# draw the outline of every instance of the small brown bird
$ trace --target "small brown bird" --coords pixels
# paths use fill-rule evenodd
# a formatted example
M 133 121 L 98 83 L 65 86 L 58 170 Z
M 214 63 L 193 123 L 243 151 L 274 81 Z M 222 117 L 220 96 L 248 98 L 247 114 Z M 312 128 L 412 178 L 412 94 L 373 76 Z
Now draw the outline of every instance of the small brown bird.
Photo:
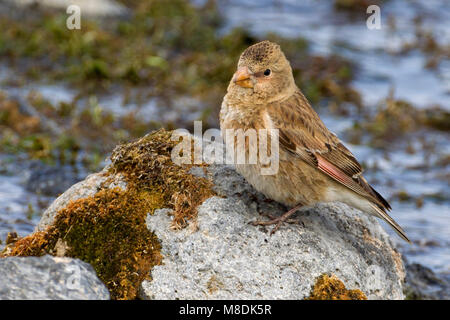
M 276 224 L 271 233 L 275 232 L 283 222 L 302 206 L 309 206 L 319 202 L 327 202 L 340 201 L 371 215 L 384 219 L 404 240 L 410 242 L 403 230 L 387 213 L 391 208 L 387 201 L 371 187 L 362 175 L 363 169 L 354 156 L 333 133 L 328 130 L 295 83 L 290 64 L 278 44 L 266 40 L 246 48 L 239 59 L 238 68 L 229 85 L 221 107 L 220 116 L 220 126 L 224 137 L 227 129 L 278 129 L 279 139 L 279 171 L 272 175 L 262 175 L 260 170 L 262 165 L 259 161 L 255 164 L 236 164 L 236 169 L 253 186 L 269 198 L 294 208 L 280 217 L 267 221 L 257 221 L 253 224 L 263 225 Z

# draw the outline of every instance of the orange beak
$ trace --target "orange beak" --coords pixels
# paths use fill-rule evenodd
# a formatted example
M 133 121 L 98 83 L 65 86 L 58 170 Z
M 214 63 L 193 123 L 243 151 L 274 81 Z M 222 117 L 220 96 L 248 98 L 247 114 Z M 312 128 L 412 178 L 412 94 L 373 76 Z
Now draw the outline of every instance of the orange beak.
M 245 88 L 253 88 L 253 83 L 251 79 L 251 73 L 248 67 L 240 67 L 236 72 L 233 77 L 233 82 L 238 85 Z

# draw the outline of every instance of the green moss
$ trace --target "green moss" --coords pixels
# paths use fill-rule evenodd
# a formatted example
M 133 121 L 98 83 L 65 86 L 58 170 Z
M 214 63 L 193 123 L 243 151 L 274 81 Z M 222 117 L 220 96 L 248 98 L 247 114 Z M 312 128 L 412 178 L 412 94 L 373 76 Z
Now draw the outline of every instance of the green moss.
M 334 6 L 336 9 L 348 11 L 363 14 L 365 13 L 367 8 L 371 5 L 379 5 L 383 2 L 380 0 L 334 0 Z
M 98 82 L 108 86 L 112 81 L 147 85 L 151 83 L 167 89 L 182 86 L 183 77 L 174 77 L 174 71 L 178 74 L 183 73 L 188 60 L 194 60 L 196 78 L 201 79 L 214 65 L 207 66 L 200 63 L 202 58 L 195 53 L 203 51 L 213 54 L 217 58 L 216 50 L 220 48 L 220 38 L 215 30 L 220 26 L 220 20 L 213 1 L 200 8 L 193 7 L 190 1 L 182 0 L 169 1 L 161 0 L 151 0 L 132 5 L 133 19 L 118 22 L 108 21 L 109 25 L 87 18 L 83 20 L 82 30 L 68 30 L 66 26 L 66 14 L 44 9 L 36 10 L 36 16 L 18 21 L 4 15 L 0 21 L 0 28 L 5 31 L 0 36 L 0 57 L 10 58 L 14 64 L 17 59 L 32 58 L 35 63 L 24 71 L 36 74 L 45 73 L 51 79 L 68 81 L 85 87 L 89 85 L 91 92 L 98 88 Z M 222 65 L 222 59 L 217 59 L 215 65 Z M 160 57 L 158 62 L 147 57 Z M 170 58 L 170 64 L 160 62 Z M 166 72 L 168 66 L 172 66 L 171 73 Z M 224 64 L 231 64 L 227 59 Z M 41 45 L 45 39 L 46 46 Z
M 46 230 L 37 232 L 16 241 L 4 250 L 2 256 L 39 256 L 48 254 L 78 258 L 91 264 L 110 291 L 112 299 L 136 299 L 140 283 L 149 276 L 151 268 L 161 262 L 160 245 L 156 236 L 147 229 L 145 220 L 148 213 L 152 214 L 158 208 L 173 208 L 174 214 L 173 227 L 180 228 L 186 226 L 189 219 L 195 219 L 197 206 L 214 194 L 211 188 L 212 184 L 209 180 L 188 174 L 190 166 L 179 167 L 171 162 L 170 153 L 176 142 L 170 140 L 171 132 L 160 130 L 133 142 L 116 147 L 111 156 L 112 164 L 110 174 L 122 173 L 127 181 L 127 190 L 116 189 L 102 189 L 93 196 L 70 202 L 67 206 L 58 211 L 53 222 Z
M 305 300 L 367 300 L 366 296 L 360 289 L 350 290 L 346 289 L 346 288 L 342 281 L 338 279 L 335 275 L 331 275 L 323 274 L 317 278 L 315 283 L 311 291 L 310 296 Z
M 289 49 L 286 54 L 290 59 L 291 63 L 293 67 L 294 75 L 298 84 L 310 101 L 314 105 L 326 98 L 340 106 L 344 102 L 353 104 L 359 108 L 362 106 L 362 100 L 358 92 L 351 87 L 350 83 L 353 78 L 353 72 L 354 66 L 348 61 L 338 56 L 323 57 L 321 56 L 313 56 L 304 51 L 303 57 L 289 52 Z M 294 58 L 290 58 L 291 54 Z M 287 48 L 291 47 L 288 44 Z
M 371 144 L 377 147 L 384 147 L 387 142 L 391 142 L 403 137 L 407 134 L 426 128 L 443 131 L 448 131 L 450 128 L 450 113 L 444 110 L 438 106 L 426 109 L 417 108 L 409 102 L 402 100 L 398 100 L 391 98 L 387 98 L 383 104 L 379 108 L 376 114 L 368 119 L 364 122 L 354 126 L 351 135 L 356 136 L 360 136 L 366 132 L 370 134 L 370 140 Z
M 189 219 L 195 218 L 197 206 L 215 193 L 211 190 L 212 184 L 209 180 L 197 177 L 189 173 L 190 165 L 180 166 L 173 163 L 171 159 L 171 152 L 173 148 L 178 142 L 170 140 L 172 132 L 161 129 L 145 136 L 142 138 L 133 142 L 116 147 L 111 156 L 112 165 L 111 170 L 112 174 L 123 173 L 130 184 L 141 190 L 151 190 L 163 195 L 164 202 L 166 206 L 174 210 L 174 215 L 173 224 L 175 228 L 184 227 Z
M 33 91 L 27 96 L 28 108 L 22 108 L 19 102 L 10 98 L 0 90 L 0 151 L 7 153 L 20 153 L 35 159 L 39 159 L 47 163 L 73 164 L 79 161 L 91 171 L 100 170 L 99 165 L 111 148 L 121 141 L 136 137 L 141 136 L 150 129 L 161 125 L 156 123 L 150 124 L 142 121 L 136 114 L 132 113 L 119 118 L 99 104 L 96 96 L 90 96 L 81 112 L 75 112 L 77 97 L 71 102 L 55 105 L 46 99 L 38 92 Z M 32 115 L 26 109 L 34 109 Z
M 436 107 L 436 108 L 427 109 L 422 112 L 423 116 L 423 123 L 427 126 L 434 129 L 442 131 L 450 131 L 450 112 L 447 111 L 439 108 L 440 107 Z
M 395 196 L 399 201 L 403 202 L 407 202 L 412 200 L 413 199 L 411 195 L 406 192 L 405 190 L 400 190 L 402 191 L 397 192 Z
M 40 119 L 34 116 L 27 115 L 20 111 L 19 105 L 17 101 L 10 100 L 4 93 L 0 92 L 0 127 L 6 127 L 10 128 L 19 134 L 23 135 L 27 135 L 35 133 L 40 130 Z

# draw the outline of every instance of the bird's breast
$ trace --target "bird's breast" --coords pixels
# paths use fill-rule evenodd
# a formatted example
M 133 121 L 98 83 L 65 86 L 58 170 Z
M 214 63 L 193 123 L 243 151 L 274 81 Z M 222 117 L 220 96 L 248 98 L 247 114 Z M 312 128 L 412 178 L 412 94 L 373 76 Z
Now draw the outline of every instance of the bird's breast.
M 267 197 L 289 206 L 295 205 L 299 203 L 308 204 L 316 202 L 320 200 L 324 191 L 326 177 L 304 162 L 279 148 L 274 152 L 279 153 L 271 159 L 277 162 L 276 169 L 273 174 L 262 174 L 262 169 L 268 166 L 262 164 L 259 157 L 261 152 L 270 158 L 273 154 L 272 143 L 271 138 L 268 138 L 268 143 L 265 150 L 260 150 L 259 140 L 246 137 L 240 140 L 246 142 L 242 145 L 238 145 L 238 138 L 235 137 L 240 134 L 245 134 L 250 129 L 257 131 L 260 129 L 273 129 L 273 123 L 264 108 L 257 110 L 248 110 L 242 106 L 231 104 L 224 100 L 221 110 L 220 117 L 220 124 L 227 150 L 233 150 L 234 154 L 234 159 L 236 162 L 238 155 L 245 156 L 246 163 L 234 163 L 237 171 L 257 190 L 266 195 Z M 256 163 L 249 163 L 252 154 L 256 151 Z M 232 140 L 228 138 L 233 136 L 229 134 L 227 140 L 227 131 L 229 128 L 234 135 Z

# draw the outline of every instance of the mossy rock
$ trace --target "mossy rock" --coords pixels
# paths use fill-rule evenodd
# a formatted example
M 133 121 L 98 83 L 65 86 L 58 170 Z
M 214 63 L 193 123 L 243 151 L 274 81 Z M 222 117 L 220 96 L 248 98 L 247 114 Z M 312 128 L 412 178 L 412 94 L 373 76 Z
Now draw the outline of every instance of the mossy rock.
M 400 255 L 374 217 L 367 217 L 344 205 L 334 204 L 319 204 L 294 217 L 298 223 L 284 225 L 271 237 L 265 228 L 258 228 L 248 223 L 260 218 L 261 213 L 279 215 L 286 211 L 285 206 L 268 200 L 255 190 L 230 166 L 212 164 L 208 166 L 177 165 L 172 162 L 171 155 L 178 141 L 172 138 L 172 132 L 160 130 L 135 141 L 116 147 L 111 156 L 111 163 L 101 172 L 91 175 L 65 192 L 46 211 L 35 233 L 8 244 L 2 256 L 41 256 L 45 254 L 78 258 L 90 263 L 109 290 L 113 299 L 275 299 L 362 299 L 366 295 L 368 299 L 404 299 L 401 284 L 405 275 Z M 317 274 L 335 275 L 337 279 L 331 276 L 315 279 Z

